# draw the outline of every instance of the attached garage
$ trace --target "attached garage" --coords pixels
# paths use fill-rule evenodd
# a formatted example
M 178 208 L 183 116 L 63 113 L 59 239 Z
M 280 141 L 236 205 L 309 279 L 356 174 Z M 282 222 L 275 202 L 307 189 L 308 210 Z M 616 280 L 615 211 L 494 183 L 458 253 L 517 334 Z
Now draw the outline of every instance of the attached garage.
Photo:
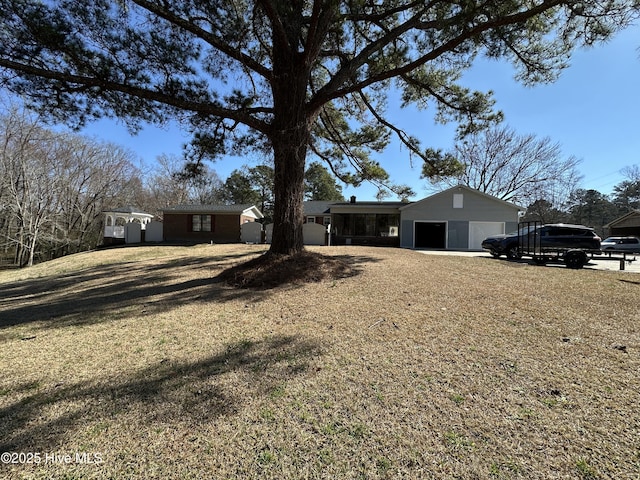
M 457 186 L 416 202 L 400 207 L 400 246 L 407 248 L 470 250 L 481 250 L 481 241 L 491 235 L 506 233 L 517 229 L 519 214 L 523 209 L 518 206 L 465 186 Z
M 469 222 L 469 250 L 482 250 L 481 244 L 484 239 L 490 236 L 496 235 L 505 234 L 505 222 Z
M 446 248 L 447 242 L 446 236 L 447 228 L 447 222 L 438 222 L 416 221 L 413 223 L 414 231 L 414 248 L 423 248 L 442 249 Z

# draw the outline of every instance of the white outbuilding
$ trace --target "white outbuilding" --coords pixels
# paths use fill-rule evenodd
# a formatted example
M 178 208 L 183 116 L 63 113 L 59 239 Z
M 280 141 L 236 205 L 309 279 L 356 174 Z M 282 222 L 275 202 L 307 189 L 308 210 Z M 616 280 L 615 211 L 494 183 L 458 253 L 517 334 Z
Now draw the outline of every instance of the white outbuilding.
M 153 220 L 154 215 L 146 213 L 135 207 L 127 206 L 103 212 L 105 216 L 104 225 L 104 239 L 103 244 L 110 245 L 121 243 L 138 243 L 143 240 L 142 232 L 146 230 L 147 225 Z

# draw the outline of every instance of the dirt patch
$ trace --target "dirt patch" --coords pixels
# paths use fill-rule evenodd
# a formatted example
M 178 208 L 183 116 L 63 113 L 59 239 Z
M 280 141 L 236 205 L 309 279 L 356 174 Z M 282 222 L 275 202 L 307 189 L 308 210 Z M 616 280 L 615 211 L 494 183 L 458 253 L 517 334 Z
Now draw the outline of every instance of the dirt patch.
M 267 253 L 243 263 L 231 267 L 222 272 L 218 278 L 230 285 L 238 288 L 255 289 L 268 289 L 286 285 L 299 285 L 309 283 L 315 283 L 327 280 L 335 280 L 352 276 L 359 272 L 347 261 L 338 257 L 327 256 L 314 252 L 304 251 L 293 255 L 283 255 Z

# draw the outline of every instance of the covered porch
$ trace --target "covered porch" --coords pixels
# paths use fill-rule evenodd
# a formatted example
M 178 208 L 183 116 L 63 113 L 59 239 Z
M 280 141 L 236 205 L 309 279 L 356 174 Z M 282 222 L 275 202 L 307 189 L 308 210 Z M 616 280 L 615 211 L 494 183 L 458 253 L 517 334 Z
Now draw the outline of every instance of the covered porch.
M 401 202 L 357 202 L 353 196 L 350 203 L 336 203 L 331 206 L 332 245 L 365 245 L 395 247 L 399 246 L 400 207 L 407 204 Z

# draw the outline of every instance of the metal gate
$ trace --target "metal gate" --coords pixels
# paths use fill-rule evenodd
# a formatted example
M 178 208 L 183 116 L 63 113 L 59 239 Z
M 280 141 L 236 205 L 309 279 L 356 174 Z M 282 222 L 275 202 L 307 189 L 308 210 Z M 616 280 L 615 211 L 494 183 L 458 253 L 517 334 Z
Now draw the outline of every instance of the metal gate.
M 529 221 L 527 222 L 520 222 L 518 225 L 518 252 L 520 257 L 525 256 L 531 256 L 535 258 L 542 256 L 541 237 L 538 233 L 543 224 L 539 221 Z

